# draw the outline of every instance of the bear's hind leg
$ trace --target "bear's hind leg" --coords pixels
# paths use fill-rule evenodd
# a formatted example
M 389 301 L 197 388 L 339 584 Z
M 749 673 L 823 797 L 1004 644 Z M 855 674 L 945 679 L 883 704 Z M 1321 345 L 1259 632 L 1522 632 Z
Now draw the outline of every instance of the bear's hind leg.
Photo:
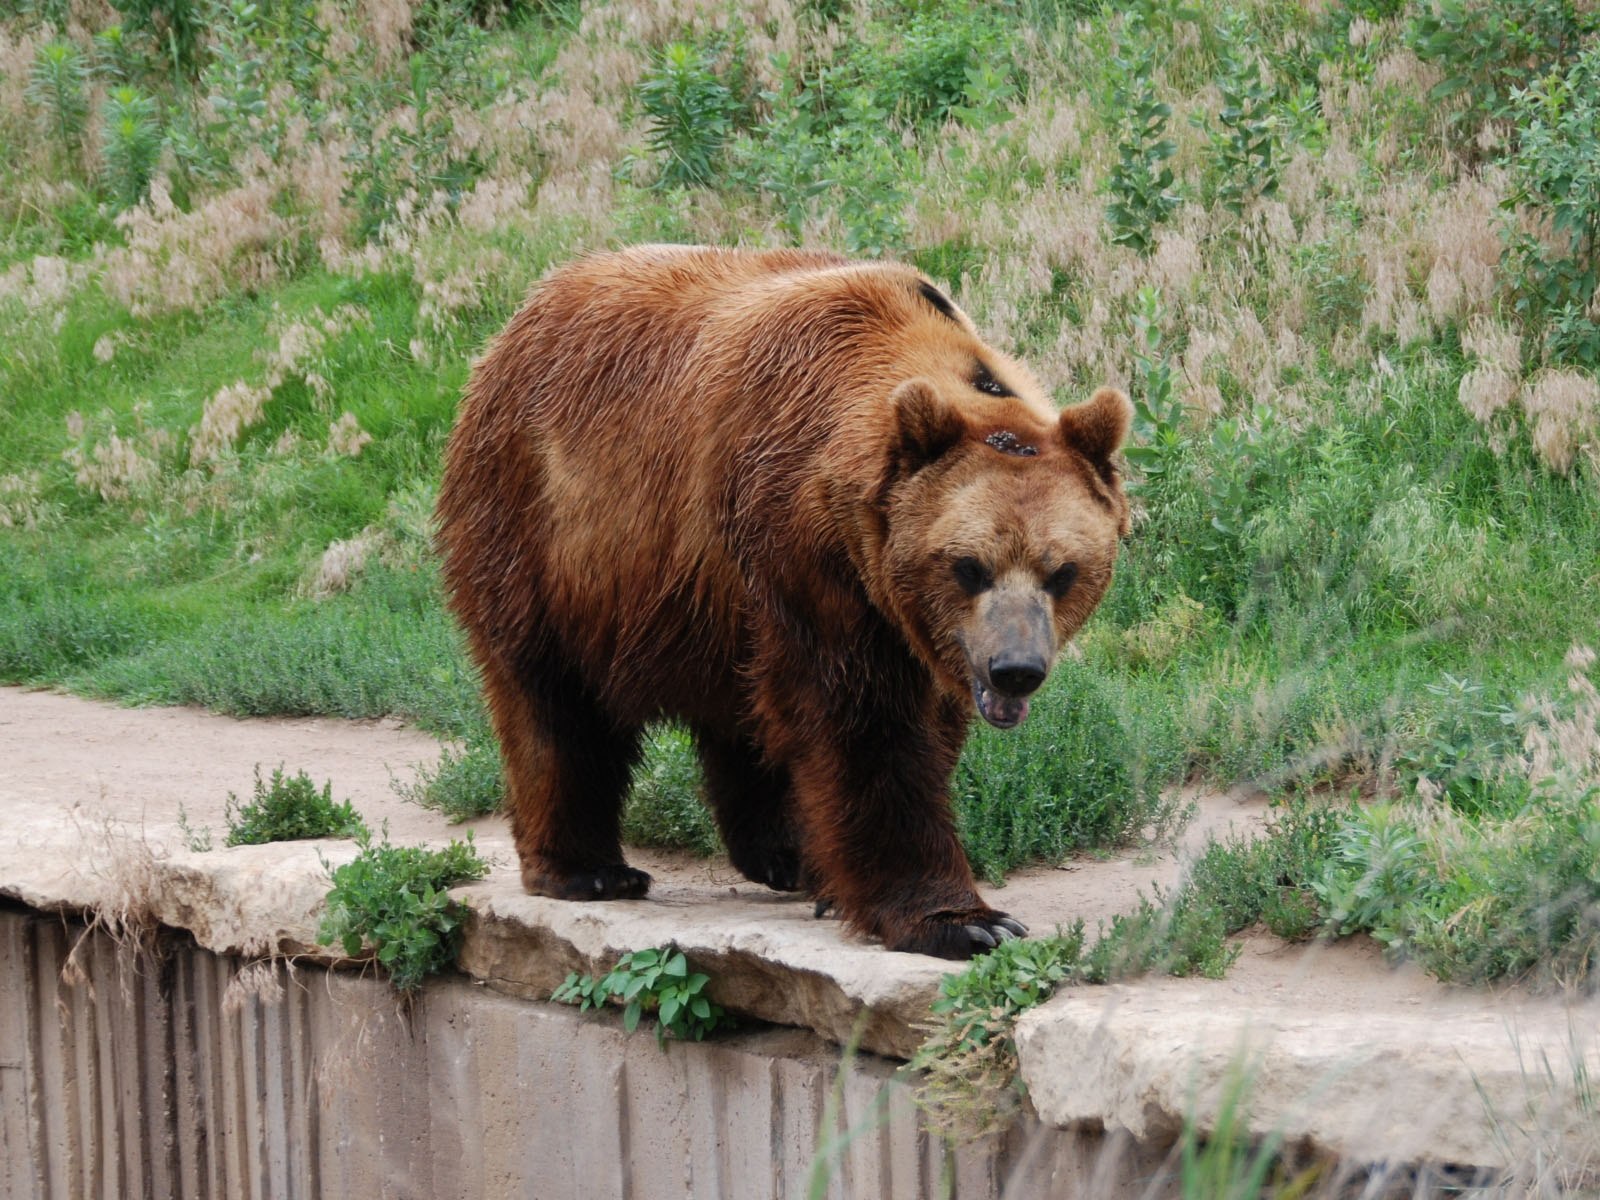
M 508 813 L 527 892 L 570 900 L 641 898 L 648 891 L 651 876 L 624 863 L 620 838 L 621 813 L 632 767 L 639 753 L 640 730 L 615 724 L 571 670 L 545 661 L 514 672 L 495 662 L 485 667 L 484 678 L 491 717 L 501 745 L 506 778 Z
M 732 862 L 746 878 L 778 891 L 796 891 L 806 887 L 806 874 L 799 852 L 791 800 L 792 787 L 787 770 L 764 763 L 758 749 L 746 739 L 731 740 L 697 729 L 696 742 L 707 794 Z

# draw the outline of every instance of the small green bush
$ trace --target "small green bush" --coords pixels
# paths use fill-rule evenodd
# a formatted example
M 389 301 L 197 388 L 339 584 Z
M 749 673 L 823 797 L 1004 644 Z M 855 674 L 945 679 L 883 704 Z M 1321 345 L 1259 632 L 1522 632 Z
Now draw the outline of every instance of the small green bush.
M 118 209 L 132 208 L 145 197 L 161 151 L 162 139 L 154 101 L 131 86 L 125 85 L 114 89 L 106 96 L 102 142 L 108 188 Z
M 871 87 L 888 113 L 905 121 L 938 123 L 968 107 L 976 76 L 979 90 L 1010 94 L 1016 88 L 1012 77 L 1015 70 L 1004 17 L 994 6 L 959 0 L 923 6 L 901 25 L 885 32 L 884 42 L 865 44 L 851 62 L 863 83 Z
M 1119 132 L 1117 159 L 1106 180 L 1111 200 L 1106 210 L 1114 242 L 1148 255 L 1155 247 L 1157 227 L 1166 221 L 1182 202 L 1173 189 L 1176 178 L 1168 162 L 1176 152 L 1176 144 L 1166 136 L 1172 106 L 1158 99 L 1153 80 L 1157 51 L 1140 21 L 1129 18 L 1124 43 L 1112 61 L 1114 114 Z
M 717 73 L 715 52 L 680 41 L 664 48 L 638 88 L 639 103 L 650 121 L 648 144 L 663 160 L 658 184 L 663 187 L 709 186 L 713 181 L 740 108 L 736 95 Z
M 326 782 L 320 792 L 309 775 L 301 770 L 291 777 L 285 775 L 281 765 L 273 770 L 270 781 L 263 781 L 259 764 L 255 770 L 253 798 L 243 803 L 230 791 L 225 811 L 228 830 L 225 844 L 229 846 L 262 844 L 272 842 L 331 837 L 356 837 L 367 831 L 349 800 L 338 804 L 332 800 L 331 782 Z
M 361 851 L 355 860 L 330 872 L 334 887 L 327 893 L 327 911 L 317 934 L 323 944 L 340 946 L 349 957 L 359 957 L 369 943 L 397 991 L 408 992 L 418 987 L 428 975 L 442 971 L 453 961 L 460 939 L 461 908 L 444 890 L 455 884 L 484 878 L 489 866 L 476 852 L 470 833 L 465 842 L 452 841 L 444 850 L 393 846 L 386 839 L 374 845 L 369 830 L 356 835 Z
M 912 1058 L 911 1066 L 925 1073 L 918 1092 L 919 1103 L 945 1128 L 976 1135 L 1004 1126 L 1021 1098 L 1013 1031 L 1017 1017 L 1050 997 L 1057 988 L 1080 979 L 1084 935 L 1081 921 L 1070 929 L 1047 937 L 1009 940 L 973 961 L 966 970 L 942 977 L 939 996 L 931 1008 L 940 1023 Z
M 702 994 L 710 978 L 702 972 L 691 973 L 686 956 L 671 945 L 624 954 L 610 972 L 601 978 L 571 973 L 552 995 L 554 1001 L 580 1006 L 580 1012 L 600 1008 L 613 999 L 624 1006 L 623 1021 L 626 1032 L 633 1033 L 644 1013 L 655 1015 L 657 1040 L 664 1050 L 668 1035 L 680 1040 L 702 1041 L 707 1034 L 732 1023 L 726 1011 Z
M 646 738 L 644 752 L 634 774 L 623 817 L 623 837 L 632 845 L 686 850 L 705 857 L 721 853 L 723 846 L 714 820 L 703 798 L 699 766 L 691 737 L 681 727 L 669 726 L 653 730 Z
M 1031 717 L 1017 730 L 1000 731 L 975 723 L 953 781 L 954 801 L 963 842 L 975 871 L 998 883 L 1006 872 L 1027 861 L 1059 862 L 1075 851 L 1126 844 L 1151 831 L 1159 833 L 1174 817 L 1162 800 L 1157 776 L 1139 761 L 1140 736 L 1130 727 L 1093 669 L 1081 662 L 1066 659 L 1058 663 L 1048 683 L 1034 699 Z
M 88 67 L 80 51 L 70 41 L 58 40 L 38 46 L 24 97 L 39 109 L 40 121 L 48 130 L 63 166 L 70 166 L 81 140 L 88 114 L 86 91 Z
M 446 746 L 435 766 L 419 768 L 415 783 L 395 785 L 395 790 L 402 798 L 442 813 L 454 824 L 498 811 L 504 801 L 504 783 L 501 759 L 496 741 L 486 733 L 469 740 L 461 749 Z
M 1512 93 L 1510 108 L 1520 135 L 1511 163 L 1513 186 L 1511 201 L 1539 227 L 1531 234 L 1514 223 L 1507 225 L 1507 252 L 1517 309 L 1530 333 L 1541 337 L 1547 361 L 1576 363 L 1592 369 L 1600 366 L 1600 325 L 1592 302 L 1600 285 L 1600 46 L 1592 46 L 1576 57 L 1564 72 L 1556 72 Z

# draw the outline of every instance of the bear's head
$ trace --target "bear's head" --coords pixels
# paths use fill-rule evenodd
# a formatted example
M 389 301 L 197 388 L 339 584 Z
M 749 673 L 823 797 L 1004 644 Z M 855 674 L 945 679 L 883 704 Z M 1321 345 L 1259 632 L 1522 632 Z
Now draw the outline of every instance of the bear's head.
M 1026 371 L 990 350 L 951 370 L 929 360 L 931 370 L 902 382 L 891 395 L 899 441 L 892 449 L 888 488 L 883 492 L 880 561 L 891 596 L 887 597 L 914 648 L 948 691 L 969 690 L 978 712 L 995 727 L 1012 728 L 1027 718 L 1030 696 L 1042 685 L 1061 650 L 1098 605 L 1109 586 L 1120 539 L 1129 529 L 1129 507 L 1113 459 L 1131 426 L 1132 406 L 1122 392 L 1104 387 L 1086 402 L 1056 413 Z

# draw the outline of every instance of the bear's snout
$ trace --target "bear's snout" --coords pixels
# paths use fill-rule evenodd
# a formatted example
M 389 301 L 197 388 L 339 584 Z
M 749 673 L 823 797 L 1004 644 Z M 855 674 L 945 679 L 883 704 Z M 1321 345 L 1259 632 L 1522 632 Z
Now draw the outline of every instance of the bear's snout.
M 1048 671 L 1048 665 L 1042 656 L 1011 653 L 991 657 L 989 664 L 989 677 L 999 691 L 1012 698 L 1021 698 L 1029 696 L 1043 683 Z
M 1020 725 L 1028 716 L 1028 698 L 1045 682 L 1056 651 L 1051 605 L 1048 597 L 1031 582 L 1025 585 L 1000 586 L 982 596 L 964 647 L 972 677 L 972 690 L 978 712 L 990 724 L 1001 729 Z

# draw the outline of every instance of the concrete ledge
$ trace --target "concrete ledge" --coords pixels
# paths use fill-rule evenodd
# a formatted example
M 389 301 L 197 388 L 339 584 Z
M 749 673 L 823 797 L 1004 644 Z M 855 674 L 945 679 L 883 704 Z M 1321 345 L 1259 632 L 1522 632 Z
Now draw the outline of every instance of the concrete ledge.
M 1175 1137 L 1189 1115 L 1204 1129 L 1215 1129 L 1230 1105 L 1243 1104 L 1246 1129 L 1259 1137 L 1273 1134 L 1339 1160 L 1369 1163 L 1432 1162 L 1515 1171 L 1537 1161 L 1578 1171 L 1600 1169 L 1600 1096 L 1582 1096 L 1582 1081 L 1600 1078 L 1600 1005 L 1592 1000 L 1451 992 L 1425 1004 L 1391 1001 L 1379 988 L 1362 1007 L 1319 996 L 1317 958 L 1330 953 L 1314 946 L 1288 953 L 1256 943 L 1255 956 L 1277 955 L 1276 970 L 1286 979 L 1269 999 L 1236 1003 L 1226 981 L 1158 979 L 1107 988 L 1066 990 L 1019 1021 L 1017 1037 L 1023 1077 L 1040 1120 L 1062 1128 L 1091 1122 L 1154 1142 Z
M 1152 979 L 1114 988 L 1069 990 L 1022 1020 L 1018 1033 L 1022 1073 L 1039 1118 L 1047 1127 L 1117 1131 L 1149 1147 L 1171 1138 L 1191 1112 L 1202 1128 L 1215 1128 L 1244 1069 L 1249 1130 L 1310 1145 L 1350 1161 L 1415 1161 L 1511 1169 L 1532 1158 L 1600 1168 L 1600 1121 L 1584 1107 L 1576 1077 L 1600 1078 L 1600 1001 L 1449 989 L 1413 970 L 1392 970 L 1367 940 L 1293 948 L 1261 935 L 1223 981 Z M 337 841 L 191 851 L 180 823 L 209 828 L 220 847 L 226 792 L 248 793 L 254 764 L 307 769 L 399 842 L 441 844 L 464 831 L 395 798 L 390 779 L 438 753 L 434 741 L 389 723 L 234 721 L 204 713 L 119 709 L 71 698 L 0 688 L 0 734 L 9 749 L 0 766 L 0 894 L 38 911 L 90 914 L 110 923 L 183 930 L 214 954 L 336 960 L 315 942 L 330 866 L 349 860 L 355 846 Z M 572 970 L 603 972 L 625 951 L 675 941 L 712 979 L 712 997 L 738 1014 L 903 1059 L 919 1044 L 939 980 L 952 964 L 885 951 L 845 935 L 836 921 L 812 919 L 810 904 L 752 887 L 723 864 L 633 854 L 657 879 L 648 900 L 577 905 L 524 895 L 504 822 L 492 817 L 470 826 L 494 868 L 488 880 L 456 891 L 470 908 L 459 966 L 470 977 L 503 993 L 542 999 Z M 1081 915 L 1089 924 L 1132 905 L 1140 888 L 1177 879 L 1179 856 L 1131 856 L 1020 876 L 995 899 L 1039 931 Z M 1259 810 L 1229 797 L 1204 797 L 1195 833 L 1259 820 Z

